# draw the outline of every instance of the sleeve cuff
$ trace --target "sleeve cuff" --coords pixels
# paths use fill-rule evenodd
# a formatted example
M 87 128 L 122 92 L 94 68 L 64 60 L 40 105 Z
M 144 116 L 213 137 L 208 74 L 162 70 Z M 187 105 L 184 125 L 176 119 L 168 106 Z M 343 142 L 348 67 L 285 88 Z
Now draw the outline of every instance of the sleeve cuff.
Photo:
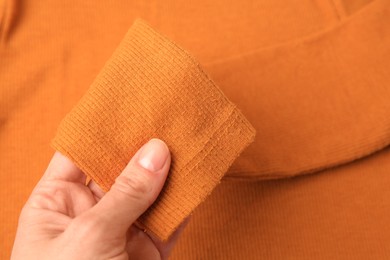
M 132 156 L 145 142 L 154 137 L 164 140 L 170 148 L 172 159 L 171 169 L 166 183 L 158 199 L 139 219 L 140 224 L 161 239 L 165 241 L 178 226 L 214 189 L 235 159 L 254 138 L 255 130 L 237 108 L 229 101 L 215 84 L 204 72 L 198 63 L 185 51 L 168 39 L 158 33 L 138 18 L 127 33 L 119 46 L 80 101 L 62 121 L 51 144 L 54 148 L 70 158 L 83 172 L 97 183 L 104 191 L 108 191 L 116 178 L 124 168 Z

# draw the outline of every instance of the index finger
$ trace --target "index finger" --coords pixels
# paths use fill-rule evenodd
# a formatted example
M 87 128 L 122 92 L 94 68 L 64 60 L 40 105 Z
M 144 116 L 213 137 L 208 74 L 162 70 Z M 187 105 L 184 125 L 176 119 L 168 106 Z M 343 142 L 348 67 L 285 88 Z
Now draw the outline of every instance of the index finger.
M 53 156 L 42 178 L 46 180 L 58 180 L 70 182 L 76 182 L 84 184 L 86 183 L 86 175 L 68 158 L 60 153 L 61 152 L 56 151 Z

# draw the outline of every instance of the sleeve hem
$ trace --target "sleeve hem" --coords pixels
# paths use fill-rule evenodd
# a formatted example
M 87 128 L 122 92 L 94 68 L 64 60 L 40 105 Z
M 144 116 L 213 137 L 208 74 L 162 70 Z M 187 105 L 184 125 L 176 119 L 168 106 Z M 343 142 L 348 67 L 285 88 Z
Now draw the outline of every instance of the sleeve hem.
M 138 148 L 151 138 L 159 138 L 166 142 L 171 152 L 172 161 L 169 175 L 164 187 L 157 200 L 139 220 L 142 225 L 161 239 L 166 240 L 179 225 L 212 191 L 238 155 L 254 138 L 255 130 L 234 104 L 230 102 L 222 92 L 189 54 L 165 37 L 156 32 L 141 20 L 137 20 L 83 97 L 61 123 L 55 137 L 52 141 L 52 147 L 67 156 L 88 176 L 107 192 Z

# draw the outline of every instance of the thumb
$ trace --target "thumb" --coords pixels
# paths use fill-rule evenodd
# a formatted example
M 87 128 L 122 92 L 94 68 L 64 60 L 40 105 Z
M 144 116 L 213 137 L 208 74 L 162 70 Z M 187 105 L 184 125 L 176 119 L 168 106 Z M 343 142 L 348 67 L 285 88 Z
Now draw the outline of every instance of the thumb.
M 99 219 L 99 226 L 103 228 L 112 235 L 118 235 L 125 234 L 127 230 L 148 207 L 155 201 L 163 186 L 169 170 L 171 158 L 169 150 L 166 144 L 162 141 L 158 139 L 152 139 L 147 143 L 135 154 L 121 174 L 117 178 L 114 184 L 111 188 L 95 206 L 91 209 L 92 219 Z

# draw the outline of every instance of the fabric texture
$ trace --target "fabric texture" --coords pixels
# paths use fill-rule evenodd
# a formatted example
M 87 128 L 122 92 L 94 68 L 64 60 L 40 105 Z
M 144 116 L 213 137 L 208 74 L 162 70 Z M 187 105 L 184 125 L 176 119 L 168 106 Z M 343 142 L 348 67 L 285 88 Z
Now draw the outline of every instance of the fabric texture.
M 172 162 L 167 181 L 157 200 L 139 220 L 142 225 L 164 241 L 192 211 L 199 205 L 218 183 L 236 157 L 254 138 L 255 130 L 236 107 L 224 95 L 189 54 L 163 36 L 157 33 L 139 18 L 130 29 L 118 48 L 97 77 L 86 94 L 60 125 L 58 132 L 52 143 L 53 147 L 73 160 L 78 167 L 101 187 L 104 191 L 108 191 L 115 180 L 138 148 L 150 138 L 157 137 L 165 141 L 169 147 L 172 155 Z
M 273 0 L 242 1 L 230 0 L 200 1 L 151 1 L 133 0 L 103 1 L 51 0 L 29 1 L 0 0 L 0 259 L 9 259 L 20 210 L 47 166 L 54 151 L 49 145 L 65 115 L 74 107 L 83 115 L 104 104 L 90 102 L 95 106 L 82 110 L 76 103 L 90 95 L 90 100 L 109 100 L 115 94 L 115 105 L 140 91 L 132 92 L 124 98 L 118 89 L 126 90 L 132 85 L 115 85 L 100 98 L 86 93 L 105 64 L 112 66 L 110 58 L 136 19 L 140 16 L 152 28 L 191 53 L 227 98 L 239 108 L 257 132 L 255 140 L 234 161 L 210 195 L 194 210 L 190 221 L 172 252 L 171 259 L 390 259 L 388 221 L 390 213 L 390 140 L 389 104 L 390 66 L 390 0 L 300 0 L 295 1 Z M 127 58 L 132 50 L 117 57 L 123 62 L 118 67 L 141 60 L 137 66 L 149 64 L 153 37 L 148 36 L 138 46 L 131 37 L 127 42 L 140 47 L 137 57 Z M 158 54 L 169 58 L 168 65 L 189 66 L 179 74 L 169 73 L 169 86 L 177 86 L 192 69 L 186 55 L 179 52 Z M 157 116 L 145 117 L 155 125 L 172 118 L 155 107 L 144 111 Z M 118 70 L 120 77 L 132 82 L 141 77 L 142 71 L 132 71 L 129 75 L 127 71 Z M 127 151 L 128 158 L 149 136 L 138 138 Z M 208 125 L 216 128 L 224 119 L 218 116 L 196 129 L 202 129 Z M 181 159 L 180 153 L 187 154 L 187 149 L 175 151 L 176 160 Z M 122 81 L 116 76 L 106 78 L 106 83 Z M 185 86 L 191 96 L 198 89 Z M 157 99 L 142 103 L 156 105 Z M 111 141 L 121 144 L 122 136 Z M 171 107 L 183 101 L 178 97 Z M 187 106 L 182 106 L 182 113 L 187 113 Z M 213 171 L 207 177 L 217 177 Z M 99 75 L 101 85 L 106 85 Z M 103 109 L 99 116 L 106 115 Z
M 251 180 L 278 179 L 312 173 L 348 163 L 381 150 L 390 144 L 390 94 L 388 86 L 390 81 L 390 28 L 388 20 L 390 15 L 390 1 L 375 1 L 359 12 L 326 29 L 302 38 L 270 48 L 261 49 L 223 60 L 204 65 L 205 70 L 218 84 L 230 100 L 237 104 L 258 131 L 255 143 L 248 148 L 233 165 L 227 176 Z M 237 83 L 246 91 L 237 91 Z

